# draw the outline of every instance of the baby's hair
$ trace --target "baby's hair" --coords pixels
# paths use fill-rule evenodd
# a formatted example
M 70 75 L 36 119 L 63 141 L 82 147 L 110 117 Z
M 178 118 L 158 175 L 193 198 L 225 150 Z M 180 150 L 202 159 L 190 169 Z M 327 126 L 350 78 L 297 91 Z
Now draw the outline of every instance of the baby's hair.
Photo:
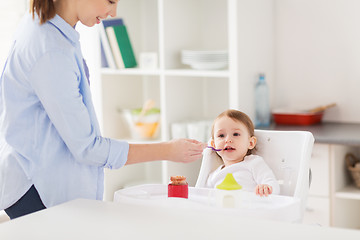
M 53 0 L 31 0 L 30 3 L 30 14 L 31 12 L 33 19 L 35 16 L 35 12 L 38 16 L 40 21 L 40 24 L 42 24 L 55 17 L 56 13 L 55 9 L 54 2 Z
M 252 137 L 255 135 L 254 132 L 254 125 L 249 116 L 246 114 L 240 111 L 232 109 L 228 109 L 230 110 L 227 110 L 218 115 L 216 119 L 214 121 L 212 126 L 212 130 L 211 135 L 213 140 L 214 138 L 214 126 L 218 119 L 222 118 L 223 117 L 228 117 L 234 120 L 235 121 L 243 123 L 246 127 L 249 133 L 250 137 Z M 252 148 L 254 149 L 248 149 L 248 151 L 246 155 L 251 155 L 253 150 L 256 148 Z

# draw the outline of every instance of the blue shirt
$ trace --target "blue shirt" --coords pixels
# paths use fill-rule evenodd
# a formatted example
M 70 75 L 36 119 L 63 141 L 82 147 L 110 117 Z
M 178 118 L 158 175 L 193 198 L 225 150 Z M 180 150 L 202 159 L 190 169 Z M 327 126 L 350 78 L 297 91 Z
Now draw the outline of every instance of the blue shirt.
M 31 15 L 26 15 L 20 25 L 0 79 L 0 209 L 7 208 L 16 202 L 34 184 L 45 206 L 50 207 L 77 198 L 102 199 L 104 187 L 104 177 L 103 168 L 119 168 L 126 164 L 129 146 L 127 142 L 101 137 L 99 128 L 92 101 L 79 41 L 79 34 L 76 30 L 57 15 L 53 19 L 42 25 L 39 24 L 38 18 L 32 19 Z

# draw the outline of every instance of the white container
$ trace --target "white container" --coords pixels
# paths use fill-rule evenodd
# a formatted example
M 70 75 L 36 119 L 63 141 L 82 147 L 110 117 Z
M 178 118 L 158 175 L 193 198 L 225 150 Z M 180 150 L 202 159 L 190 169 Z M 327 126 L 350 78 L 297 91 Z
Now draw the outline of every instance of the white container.
M 242 186 L 237 183 L 232 174 L 233 173 L 228 173 L 224 179 L 223 182 L 216 186 L 215 193 L 215 195 L 216 205 L 223 208 L 239 208 L 241 205 Z
M 216 189 L 215 192 L 215 201 L 217 206 L 223 208 L 240 208 L 241 206 L 241 196 L 242 190 L 224 190 Z
M 153 70 L 158 69 L 158 56 L 156 52 L 144 52 L 140 53 L 140 58 L 139 67 L 142 69 L 149 69 Z

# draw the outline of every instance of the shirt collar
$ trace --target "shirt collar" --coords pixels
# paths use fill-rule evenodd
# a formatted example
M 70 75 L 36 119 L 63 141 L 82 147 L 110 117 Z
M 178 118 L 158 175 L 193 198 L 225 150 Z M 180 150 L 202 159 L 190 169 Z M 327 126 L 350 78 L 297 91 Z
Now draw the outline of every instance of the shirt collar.
M 58 15 L 56 13 L 55 17 L 48 21 L 61 31 L 64 35 L 66 37 L 74 44 L 76 44 L 79 40 L 80 36 L 78 32 L 69 24 L 63 19 Z

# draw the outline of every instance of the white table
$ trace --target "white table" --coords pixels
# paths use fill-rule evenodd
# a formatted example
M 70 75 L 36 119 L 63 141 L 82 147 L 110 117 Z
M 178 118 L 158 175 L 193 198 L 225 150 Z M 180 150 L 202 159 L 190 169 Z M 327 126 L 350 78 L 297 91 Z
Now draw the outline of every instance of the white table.
M 159 206 L 142 206 L 135 204 L 130 204 L 79 199 L 7 222 L 0 225 L 0 239 L 47 239 L 55 240 L 82 239 L 107 239 L 182 239 L 262 239 L 290 239 L 294 240 L 315 239 L 339 239 L 356 240 L 360 239 L 360 231 L 313 226 L 274 221 L 257 220 L 249 218 L 243 218 L 219 213 L 208 213 L 191 209 L 166 208 Z

